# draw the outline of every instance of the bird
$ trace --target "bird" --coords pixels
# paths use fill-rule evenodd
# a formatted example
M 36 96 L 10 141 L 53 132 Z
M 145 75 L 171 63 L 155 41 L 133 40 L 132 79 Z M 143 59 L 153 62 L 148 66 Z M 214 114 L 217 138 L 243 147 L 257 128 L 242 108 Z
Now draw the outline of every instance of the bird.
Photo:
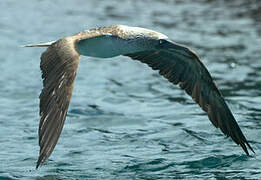
M 216 128 L 220 128 L 224 135 L 231 137 L 236 144 L 241 146 L 244 152 L 249 155 L 248 149 L 255 153 L 248 141 L 242 132 L 216 84 L 212 78 L 209 72 L 195 52 L 184 45 L 172 41 L 167 35 L 145 28 L 122 25 L 111 25 L 91 29 L 69 36 L 64 37 L 56 41 L 34 44 L 25 45 L 24 47 L 48 47 L 41 55 L 40 68 L 42 73 L 43 87 L 39 97 L 40 99 L 40 120 L 38 132 L 40 149 L 36 169 L 44 163 L 49 157 L 53 151 L 61 134 L 68 110 L 73 91 L 74 82 L 80 60 L 80 55 L 99 58 L 109 58 L 121 55 L 126 56 L 146 64 L 154 70 L 156 70 L 171 83 L 175 85 L 179 85 L 205 112 L 211 122 Z

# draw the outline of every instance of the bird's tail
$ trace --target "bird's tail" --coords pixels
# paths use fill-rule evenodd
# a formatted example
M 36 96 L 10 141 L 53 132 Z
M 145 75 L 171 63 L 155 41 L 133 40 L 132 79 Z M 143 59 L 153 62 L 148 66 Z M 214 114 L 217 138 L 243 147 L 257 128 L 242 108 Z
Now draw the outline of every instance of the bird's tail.
M 54 42 L 55 44 L 55 41 L 51 41 L 51 42 L 40 43 L 36 44 L 30 44 L 24 45 L 21 47 L 48 47 L 52 45 Z

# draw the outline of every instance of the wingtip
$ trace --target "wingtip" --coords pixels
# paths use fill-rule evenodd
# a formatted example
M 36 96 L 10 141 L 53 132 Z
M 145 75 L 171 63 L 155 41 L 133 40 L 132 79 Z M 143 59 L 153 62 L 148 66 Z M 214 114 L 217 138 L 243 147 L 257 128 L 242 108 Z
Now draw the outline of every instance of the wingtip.
M 250 150 L 255 154 L 255 152 L 248 142 L 246 142 L 247 145 Z
M 248 149 L 249 148 L 254 154 L 255 152 L 248 142 L 249 141 L 244 141 L 246 142 L 241 142 L 240 145 L 248 157 L 249 156 L 250 156 Z
M 41 165 L 41 161 L 38 160 L 36 166 L 36 171 Z
M 39 156 L 36 166 L 36 170 L 37 169 L 42 166 L 42 165 L 45 161 L 42 156 Z

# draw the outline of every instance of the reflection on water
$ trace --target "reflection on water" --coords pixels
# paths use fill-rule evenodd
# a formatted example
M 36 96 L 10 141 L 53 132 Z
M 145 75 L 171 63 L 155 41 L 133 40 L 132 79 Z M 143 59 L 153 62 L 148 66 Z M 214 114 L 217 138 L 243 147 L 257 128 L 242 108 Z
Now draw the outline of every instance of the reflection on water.
M 36 179 L 99 179 L 103 178 L 110 179 L 161 179 L 260 179 L 260 142 L 261 96 L 261 55 L 260 51 L 261 33 L 261 1 L 255 0 L 251 1 L 237 0 L 225 1 L 193 0 L 183 1 L 179 0 L 149 1 L 130 0 L 70 1 L 33 0 L 23 1 L 8 0 L 1 2 L 0 21 L 0 73 L 0 90 L 1 94 L 0 115 L 0 141 L 1 145 L 0 162 L 0 179 L 19 179 L 29 177 Z M 170 84 L 147 66 L 124 57 L 103 60 L 83 57 L 76 81 L 74 93 L 64 130 L 55 150 L 47 164 L 39 170 L 34 170 L 38 154 L 37 133 L 39 118 L 38 97 L 42 87 L 39 58 L 44 49 L 24 49 L 19 47 L 23 44 L 49 41 L 87 29 L 109 24 L 122 24 L 149 28 L 164 33 L 176 42 L 186 44 L 198 53 L 216 81 L 241 127 L 256 152 L 254 156 L 246 157 L 240 148 L 213 127 L 205 114 L 187 95 L 176 86 Z

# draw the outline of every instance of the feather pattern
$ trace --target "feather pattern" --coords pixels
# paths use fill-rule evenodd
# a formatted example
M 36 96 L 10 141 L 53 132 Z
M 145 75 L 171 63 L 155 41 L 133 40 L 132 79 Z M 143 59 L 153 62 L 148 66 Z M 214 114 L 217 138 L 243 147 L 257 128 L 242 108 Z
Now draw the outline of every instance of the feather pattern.
M 187 48 L 167 40 L 165 40 L 160 42 L 160 44 L 156 50 L 147 51 L 130 54 L 125 54 L 125 56 L 128 56 L 135 60 L 138 60 L 146 64 L 155 70 L 159 70 L 159 74 L 163 76 L 167 79 L 174 84 L 178 84 L 181 88 L 185 90 L 187 94 L 191 96 L 196 103 L 206 112 L 210 120 L 215 127 L 220 128 L 223 133 L 227 136 L 230 136 L 236 144 L 239 144 L 243 149 L 248 156 L 249 154 L 246 145 L 254 152 L 243 134 L 230 110 L 221 94 L 213 80 L 206 68 L 195 53 Z
M 40 95 L 40 114 L 39 135 L 39 139 L 40 153 L 37 164 L 37 168 L 49 157 L 53 150 L 57 142 L 62 130 L 64 123 L 73 89 L 73 84 L 76 74 L 78 67 L 80 56 L 75 49 L 75 41 L 69 38 L 64 38 L 51 45 L 41 56 L 41 62 L 40 67 L 42 71 L 43 87 L 42 91 Z

